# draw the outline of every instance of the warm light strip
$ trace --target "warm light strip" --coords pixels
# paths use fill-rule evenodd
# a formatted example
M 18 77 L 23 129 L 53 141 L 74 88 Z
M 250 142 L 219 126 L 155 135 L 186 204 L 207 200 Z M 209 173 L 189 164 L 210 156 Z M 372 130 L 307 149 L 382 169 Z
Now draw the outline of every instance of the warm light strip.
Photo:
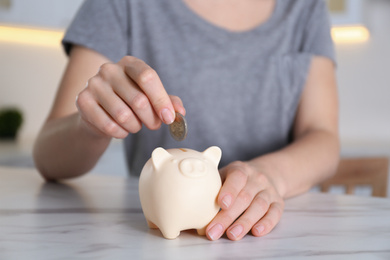
M 331 34 L 333 39 L 335 43 L 355 43 L 364 42 L 368 41 L 370 36 L 369 32 L 367 28 L 363 26 L 346 26 L 344 27 L 333 27 L 331 30 Z
M 51 47 L 56 47 L 60 46 L 61 39 L 63 38 L 64 32 L 59 30 L 51 30 L 37 29 L 17 27 L 5 26 L 0 26 L 0 41 L 6 42 L 23 44 L 44 46 Z M 347 27 L 333 27 L 331 30 L 331 34 L 333 39 L 335 43 L 349 43 L 364 42 L 368 40 L 370 36 L 368 31 L 366 27 L 362 26 L 349 26 Z
M 17 27 L 7 26 L 0 26 L 0 42 L 4 42 L 22 44 L 43 46 L 46 47 L 59 47 L 64 34 L 64 32 L 59 30 L 52 30 L 38 29 Z

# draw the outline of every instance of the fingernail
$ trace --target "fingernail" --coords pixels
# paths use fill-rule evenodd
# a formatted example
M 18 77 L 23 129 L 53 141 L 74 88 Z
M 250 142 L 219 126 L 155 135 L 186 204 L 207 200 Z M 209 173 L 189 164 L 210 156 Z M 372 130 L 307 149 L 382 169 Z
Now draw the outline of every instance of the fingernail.
M 243 227 L 242 225 L 238 225 L 236 226 L 229 231 L 230 235 L 231 233 L 236 240 L 239 236 L 240 236 L 243 231 Z
M 230 195 L 226 195 L 222 200 L 222 202 L 227 209 L 230 205 L 232 200 L 232 199 Z
M 164 108 L 161 113 L 162 115 L 163 120 L 166 124 L 170 124 L 173 123 L 173 122 L 175 118 L 174 114 L 168 109 L 166 108 Z
M 261 234 L 265 229 L 266 228 L 262 225 L 260 225 L 254 228 L 257 230 L 257 231 L 260 236 Z
M 209 230 L 208 235 L 211 239 L 211 240 L 215 240 L 219 238 L 221 235 L 222 237 L 223 228 L 221 224 L 217 224 L 215 225 Z

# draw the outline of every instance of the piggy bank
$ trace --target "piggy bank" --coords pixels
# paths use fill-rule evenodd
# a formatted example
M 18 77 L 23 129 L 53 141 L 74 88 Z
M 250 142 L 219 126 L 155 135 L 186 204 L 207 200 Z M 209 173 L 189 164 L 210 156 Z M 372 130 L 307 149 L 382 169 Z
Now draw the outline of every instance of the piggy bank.
M 150 228 L 158 228 L 166 239 L 173 239 L 179 236 L 181 230 L 196 229 L 199 235 L 205 235 L 205 231 L 206 227 L 218 212 L 220 208 L 217 203 L 217 198 L 221 185 L 221 180 L 218 169 L 218 165 L 221 158 L 221 148 L 214 146 L 202 152 L 189 149 L 170 149 L 166 150 L 159 147 L 154 150 L 151 157 L 144 166 L 139 179 L 139 191 L 140 199 L 144 215 Z

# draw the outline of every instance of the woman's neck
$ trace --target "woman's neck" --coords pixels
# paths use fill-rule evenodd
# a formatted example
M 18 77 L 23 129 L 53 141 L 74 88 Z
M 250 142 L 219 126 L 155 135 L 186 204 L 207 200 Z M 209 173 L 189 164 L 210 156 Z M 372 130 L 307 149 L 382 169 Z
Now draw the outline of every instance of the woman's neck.
M 183 0 L 191 10 L 207 21 L 215 25 L 231 31 L 244 31 L 252 29 L 260 25 L 270 18 L 273 12 L 277 0 Z

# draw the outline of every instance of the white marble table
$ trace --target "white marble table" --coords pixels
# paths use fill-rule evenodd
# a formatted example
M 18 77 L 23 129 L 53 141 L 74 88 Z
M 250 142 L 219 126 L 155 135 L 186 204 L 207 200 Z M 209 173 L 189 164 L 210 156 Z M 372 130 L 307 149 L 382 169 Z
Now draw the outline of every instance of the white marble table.
M 265 237 L 257 238 L 250 235 L 235 243 L 225 238 L 212 242 L 190 231 L 183 232 L 176 240 L 165 240 L 158 230 L 149 230 L 144 219 L 138 197 L 138 179 L 90 175 L 70 181 L 59 183 L 45 183 L 35 170 L 29 169 L 0 167 L 0 260 L 11 259 L 390 259 L 390 199 L 308 193 L 286 201 L 286 209 L 281 221 L 274 231 Z

